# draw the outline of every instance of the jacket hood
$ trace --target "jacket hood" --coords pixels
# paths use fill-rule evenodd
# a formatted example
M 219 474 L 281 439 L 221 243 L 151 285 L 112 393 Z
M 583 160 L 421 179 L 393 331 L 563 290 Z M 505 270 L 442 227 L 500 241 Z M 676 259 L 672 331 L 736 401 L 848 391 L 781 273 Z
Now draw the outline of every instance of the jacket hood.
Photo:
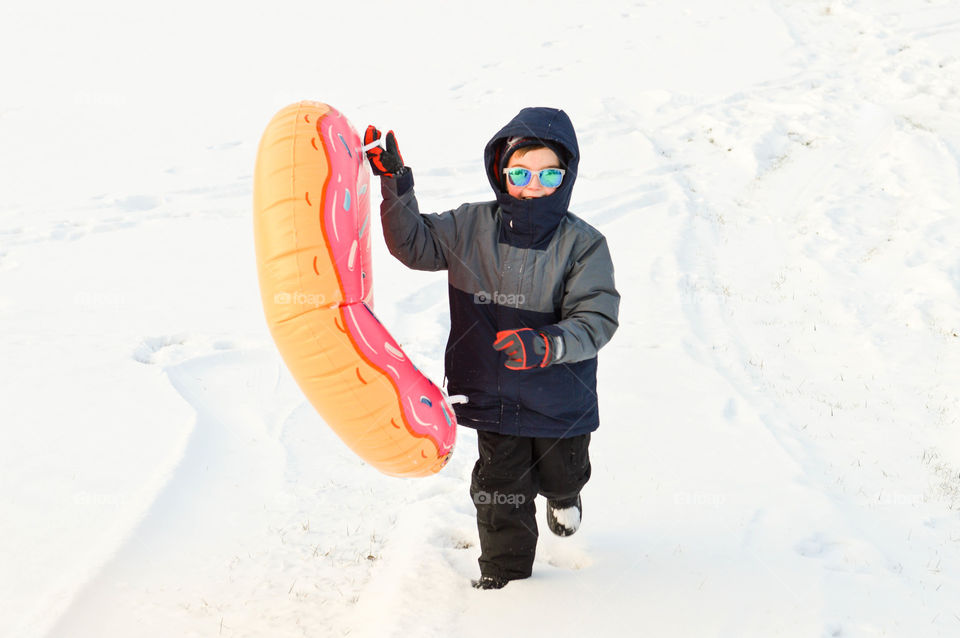
M 496 195 L 502 217 L 500 240 L 521 247 L 543 248 L 547 244 L 567 212 L 579 164 L 579 148 L 572 122 L 563 110 L 543 107 L 529 107 L 523 109 L 486 144 L 484 158 L 488 179 Z M 553 194 L 545 197 L 523 200 L 512 197 L 506 191 L 500 169 L 501 158 L 507 139 L 516 136 L 538 138 L 564 150 L 566 157 L 560 157 L 565 163 L 566 172 L 562 183 Z

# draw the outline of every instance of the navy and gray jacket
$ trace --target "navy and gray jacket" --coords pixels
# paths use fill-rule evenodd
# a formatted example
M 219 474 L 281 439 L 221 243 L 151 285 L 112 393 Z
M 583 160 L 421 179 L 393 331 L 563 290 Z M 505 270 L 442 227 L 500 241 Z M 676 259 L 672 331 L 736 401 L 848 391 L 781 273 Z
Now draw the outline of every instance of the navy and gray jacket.
M 598 350 L 611 339 L 618 325 L 619 296 L 614 284 L 614 270 L 604 235 L 567 210 L 579 163 L 579 150 L 572 123 L 563 111 L 545 108 L 526 108 L 493 137 L 486 146 L 484 160 L 496 201 L 466 204 L 441 214 L 419 214 L 410 169 L 396 178 L 382 178 L 381 220 L 389 252 L 410 268 L 421 270 L 448 270 L 450 331 L 445 357 L 448 394 L 466 394 L 469 402 L 454 406 L 460 425 L 511 435 L 564 438 L 591 432 L 599 426 L 596 380 Z M 563 182 L 551 196 L 525 200 L 514 199 L 503 188 L 499 159 L 506 140 L 515 136 L 536 137 L 566 151 L 566 174 Z M 497 331 L 531 327 L 562 339 L 561 357 L 548 367 L 517 371 L 505 368 L 505 355 L 492 347 Z

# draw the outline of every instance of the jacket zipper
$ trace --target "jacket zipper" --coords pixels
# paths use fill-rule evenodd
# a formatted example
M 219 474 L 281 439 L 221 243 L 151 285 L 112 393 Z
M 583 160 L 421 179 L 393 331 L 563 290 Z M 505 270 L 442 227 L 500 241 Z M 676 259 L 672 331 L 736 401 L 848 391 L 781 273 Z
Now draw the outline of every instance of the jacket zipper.
M 496 365 L 497 373 L 497 395 L 499 402 L 498 427 L 498 431 L 502 431 L 504 420 L 504 401 L 502 385 L 503 366 Z M 496 299 L 493 299 L 496 310 L 495 318 L 497 330 L 501 329 L 501 312 L 499 304 L 496 304 Z M 503 260 L 500 265 L 499 274 L 499 279 L 497 283 L 497 288 L 502 287 L 504 276 L 504 267 L 508 260 Z M 501 226 L 503 222 L 501 214 L 496 231 L 495 246 L 495 250 L 499 250 L 499 237 L 502 231 Z
M 526 262 L 530 249 L 522 249 L 522 257 L 518 271 L 518 278 L 517 295 L 515 298 L 515 309 L 519 310 L 521 305 L 526 299 L 522 297 L 523 283 L 523 279 Z M 515 421 L 514 425 L 519 435 L 520 422 L 519 386 L 518 388 L 518 392 L 515 401 Z M 518 378 L 517 385 L 520 386 Z
M 522 258 L 518 272 L 518 280 L 517 295 L 515 298 L 515 308 L 519 310 L 522 298 L 521 293 L 523 287 L 523 279 L 525 264 L 529 250 L 527 249 L 522 249 Z

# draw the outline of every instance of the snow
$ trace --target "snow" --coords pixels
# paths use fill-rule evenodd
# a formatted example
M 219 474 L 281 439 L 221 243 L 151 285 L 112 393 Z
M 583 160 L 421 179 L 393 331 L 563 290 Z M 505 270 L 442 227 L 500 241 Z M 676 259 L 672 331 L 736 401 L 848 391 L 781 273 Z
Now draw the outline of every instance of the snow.
M 773 0 L 510 3 L 273 3 L 254 8 L 224 3 L 168 3 L 154 7 L 96 0 L 56 6 L 7 3 L 0 11 L 3 98 L 0 114 L 0 636 L 357 636 L 616 635 L 741 636 L 956 636 L 960 625 L 960 268 L 960 7 L 951 0 Z M 583 156 L 572 208 L 608 236 L 623 299 L 620 331 L 600 356 L 601 427 L 592 439 L 593 477 L 583 492 L 584 523 L 573 537 L 552 537 L 538 501 L 541 534 L 534 576 L 497 591 L 473 591 L 479 542 L 467 484 L 476 454 L 475 434 L 464 428 L 449 467 L 427 480 L 385 478 L 354 457 L 307 405 L 277 355 L 262 318 L 251 237 L 251 172 L 259 136 L 275 110 L 301 98 L 330 102 L 358 125 L 394 129 L 426 212 L 490 197 L 480 158 L 487 138 L 524 105 L 562 106 L 579 130 Z M 408 271 L 379 242 L 375 242 L 376 313 L 422 370 L 439 382 L 448 320 L 444 274 Z
M 572 530 L 576 531 L 579 527 L 581 520 L 581 510 L 577 507 L 571 507 L 554 509 L 547 502 L 546 506 L 553 509 L 553 516 L 557 523 L 568 530 Z

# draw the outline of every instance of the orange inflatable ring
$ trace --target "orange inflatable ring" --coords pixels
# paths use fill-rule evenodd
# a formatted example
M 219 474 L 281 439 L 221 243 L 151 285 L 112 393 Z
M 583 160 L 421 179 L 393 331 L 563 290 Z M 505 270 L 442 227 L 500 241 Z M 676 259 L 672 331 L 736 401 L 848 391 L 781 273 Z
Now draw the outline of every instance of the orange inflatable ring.
M 259 282 L 266 319 L 281 356 L 308 400 L 332 429 L 360 457 L 384 473 L 399 476 L 425 476 L 436 472 L 446 464 L 454 445 L 456 426 L 454 413 L 441 390 L 421 374 L 373 314 L 369 196 L 369 174 L 359 136 L 344 116 L 326 104 L 305 101 L 286 107 L 273 116 L 260 141 L 254 176 L 254 231 Z

